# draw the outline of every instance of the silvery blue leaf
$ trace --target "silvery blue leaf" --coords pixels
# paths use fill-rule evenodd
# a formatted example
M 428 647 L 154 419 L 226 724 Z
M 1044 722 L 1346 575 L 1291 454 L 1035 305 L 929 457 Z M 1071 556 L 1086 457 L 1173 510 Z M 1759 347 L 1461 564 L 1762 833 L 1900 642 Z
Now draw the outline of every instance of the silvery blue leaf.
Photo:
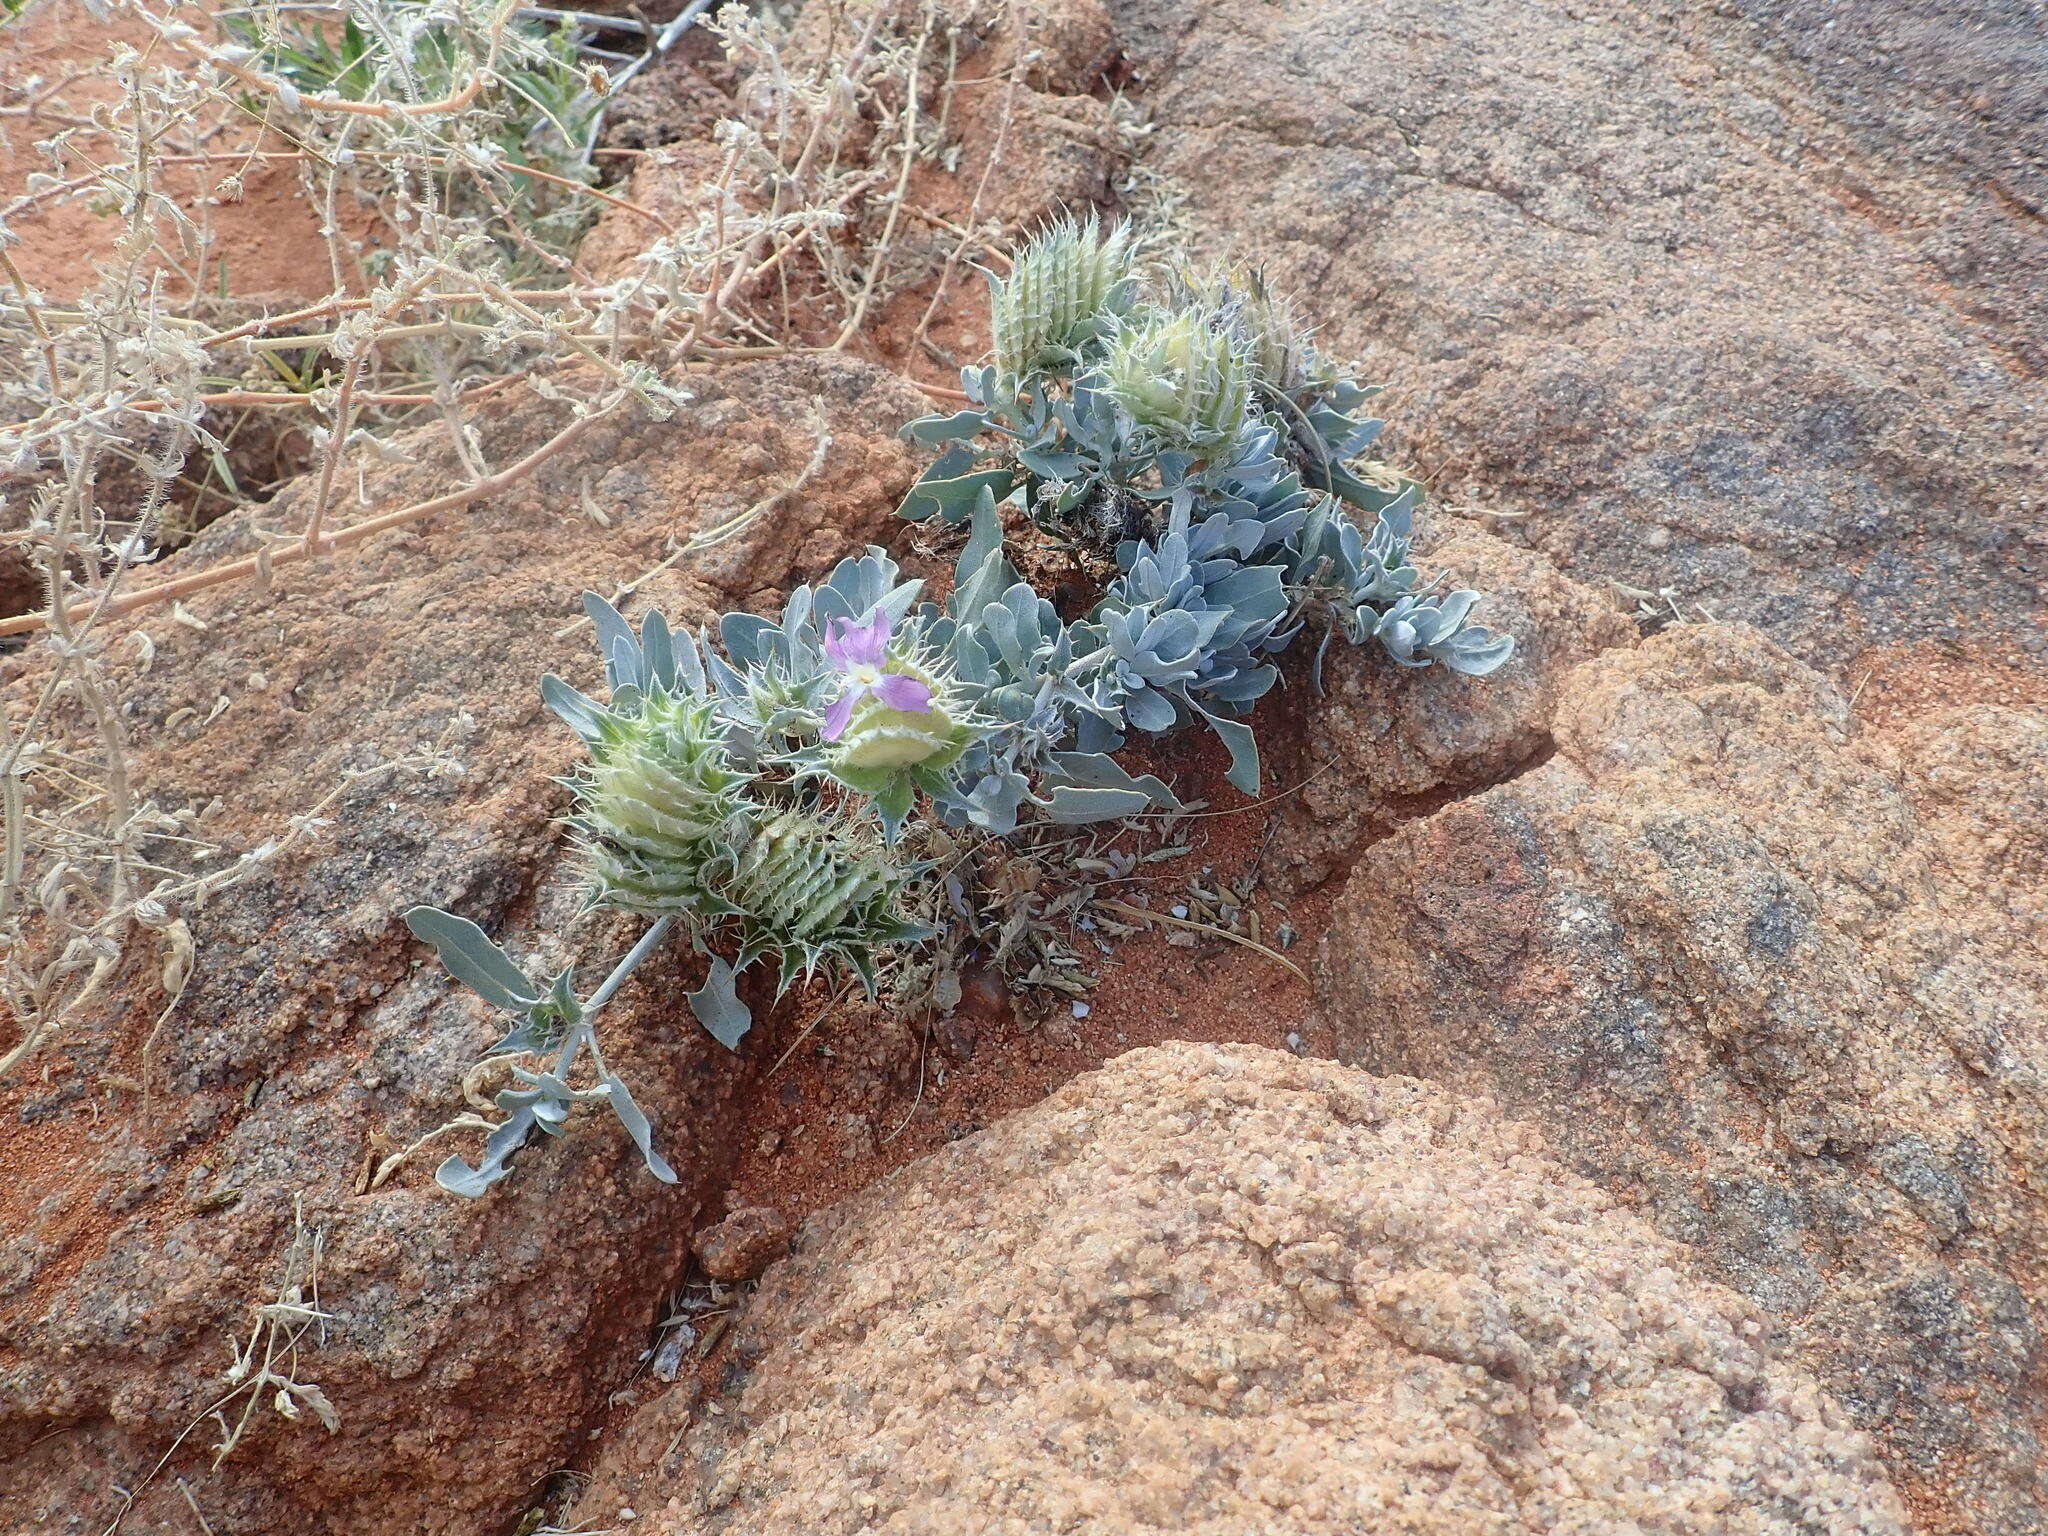
M 1151 803 L 1150 796 L 1141 791 L 1112 788 L 1085 788 L 1070 786 L 1053 786 L 1048 793 L 1046 817 L 1054 823 L 1072 825 L 1115 819 L 1145 811 Z
M 1201 688 L 1204 698 L 1231 704 L 1249 704 L 1264 696 L 1279 679 L 1278 669 L 1270 665 L 1263 665 L 1235 672 L 1212 681 L 1205 681 Z
M 1247 795 L 1256 795 L 1260 782 L 1259 756 L 1253 732 L 1245 723 L 1216 716 L 1195 706 L 1196 711 L 1200 713 L 1229 751 L 1232 762 L 1227 776 L 1231 784 Z
M 471 1198 L 480 1196 L 510 1173 L 508 1158 L 526 1142 L 536 1123 L 531 1106 L 521 1106 L 492 1131 L 486 1142 L 483 1157 L 474 1169 L 459 1156 L 450 1156 L 437 1169 L 436 1182 L 452 1192 Z
M 746 679 L 713 650 L 707 649 L 703 654 L 703 660 L 710 680 L 718 691 L 732 697 L 743 698 L 747 696 Z
M 701 695 L 707 691 L 707 682 L 704 665 L 697 640 L 687 629 L 672 632 L 676 680 L 682 689 L 694 695 Z
M 630 689 L 636 699 L 645 692 L 644 657 L 636 639 L 629 633 L 612 637 L 609 646 L 607 665 L 607 675 L 613 694 L 614 708 L 620 708 L 619 699 Z
M 1085 463 L 1085 457 L 1079 452 L 1050 452 L 1026 445 L 1017 451 L 1018 461 L 1034 474 L 1047 479 L 1070 480 L 1081 471 Z
M 1016 830 L 1021 809 L 1028 797 L 1028 786 L 1021 774 L 992 771 L 976 781 L 963 793 L 959 793 L 946 802 L 946 807 L 961 819 L 999 836 L 1006 836 Z
M 678 671 L 675 647 L 668 623 L 660 611 L 650 610 L 643 620 L 641 630 L 641 647 L 644 654 L 647 684 L 672 694 L 677 690 Z
M 569 725 L 587 743 L 597 743 L 603 739 L 607 710 L 550 672 L 541 681 L 541 693 L 545 704 Z
M 530 1108 L 540 1129 L 556 1135 L 572 1110 L 575 1100 L 574 1090 L 555 1072 L 534 1072 L 514 1065 L 509 1068 L 516 1078 L 530 1085 L 527 1090 L 503 1089 L 495 1097 L 500 1110 L 513 1111 L 523 1108 Z
M 1500 635 L 1479 626 L 1471 626 L 1452 638 L 1441 658 L 1446 665 L 1463 674 L 1478 677 L 1489 675 L 1512 657 L 1516 642 L 1512 636 Z
M 986 491 L 1001 501 L 1016 489 L 1016 474 L 1008 468 L 973 470 L 943 476 L 933 473 L 946 461 L 942 460 L 912 487 L 899 510 L 901 515 L 912 520 L 922 520 L 936 514 L 952 524 L 967 521 L 981 495 Z
M 1435 606 L 1439 619 L 1438 630 L 1440 635 L 1447 636 L 1465 624 L 1469 614 L 1481 596 L 1476 590 L 1460 589 L 1444 595 Z
M 813 626 L 812 620 L 816 597 L 814 589 L 806 584 L 792 589 L 785 604 L 782 627 L 786 637 L 812 636 Z
M 908 775 L 899 775 L 873 794 L 872 803 L 882 822 L 885 845 L 894 845 L 914 805 L 914 789 Z
M 983 492 L 972 518 L 972 532 L 956 566 L 956 584 L 946 609 L 957 620 L 969 620 L 1017 581 L 1017 574 L 1004 554 L 1002 531 L 993 496 Z
M 600 654 L 607 664 L 607 685 L 615 689 L 623 684 L 639 682 L 638 642 L 630 626 L 608 600 L 594 592 L 586 591 L 583 596 L 583 606 L 594 627 Z M 621 640 L 632 660 L 620 670 L 618 644 Z
M 1142 794 L 1152 804 L 1166 810 L 1181 810 L 1181 803 L 1164 782 L 1154 775 L 1134 776 L 1112 757 L 1104 753 L 1056 752 L 1050 755 L 1049 781 L 1090 788 L 1113 788 Z
M 1380 620 L 1374 632 L 1392 659 L 1399 665 L 1420 668 L 1430 665 L 1429 657 L 1416 655 L 1419 637 L 1415 625 L 1406 618 L 1394 613 Z
M 902 429 L 903 435 L 912 440 L 931 446 L 974 437 L 988 426 L 988 418 L 983 411 L 967 407 L 948 416 L 935 414 L 913 420 Z
M 539 1002 L 540 991 L 502 949 L 493 943 L 478 925 L 462 917 L 428 906 L 415 906 L 404 913 L 404 920 L 414 935 L 433 946 L 446 969 L 493 1005 L 512 1013 L 525 1013 Z
M 1156 733 L 1160 733 L 1170 729 L 1179 717 L 1173 703 L 1157 691 L 1147 689 L 1131 695 L 1127 701 L 1127 712 L 1132 723 L 1142 729 Z
M 1379 529 L 1404 542 L 1412 535 L 1414 514 L 1419 496 L 1419 488 L 1412 483 L 1406 483 L 1399 493 L 1384 502 L 1378 512 Z
M 1341 466 L 1333 464 L 1328 474 L 1326 488 L 1361 510 L 1376 514 L 1380 512 L 1397 496 L 1408 492 L 1391 493 L 1359 478 Z M 1310 478 L 1316 478 L 1320 472 L 1311 469 Z
M 1202 620 L 1185 610 L 1175 609 L 1153 616 L 1136 640 L 1135 647 L 1141 658 L 1176 663 L 1191 655 L 1201 642 Z M 1147 675 L 1157 675 L 1157 667 L 1147 670 Z
M 1245 617 L 1277 617 L 1286 611 L 1287 601 L 1278 568 L 1270 566 L 1243 567 L 1209 586 L 1205 594 L 1206 600 L 1220 604 Z
M 554 1031 L 545 1027 L 534 1015 L 527 1015 L 486 1051 L 487 1056 L 546 1049 L 552 1042 Z
M 561 1037 L 562 1031 L 580 1021 L 583 1009 L 570 988 L 570 973 L 565 970 L 550 983 L 544 1000 L 530 1008 L 507 1033 L 489 1048 L 486 1055 L 500 1055 L 515 1052 L 550 1049 Z
M 733 612 L 723 615 L 719 621 L 719 637 L 732 661 L 742 667 L 758 665 L 766 655 L 765 638 L 770 635 L 782 633 L 777 625 L 757 615 L 744 612 Z
M 877 606 L 890 617 L 893 626 L 900 627 L 910 611 L 916 604 L 924 585 L 921 578 L 896 585 L 886 593 Z
M 734 968 L 723 958 L 715 955 L 710 958 L 709 970 L 703 988 L 684 994 L 695 1015 L 710 1034 L 729 1050 L 736 1050 L 753 1023 L 751 1012 L 737 995 Z
M 969 537 L 960 558 L 961 568 L 975 570 L 990 556 L 1001 552 L 1004 543 L 1002 526 L 995 496 L 988 491 L 977 497 L 971 518 Z
M 650 1172 L 662 1182 L 676 1184 L 678 1178 L 673 1168 L 652 1145 L 652 1135 L 650 1121 L 633 1099 L 625 1083 L 615 1074 L 608 1074 L 601 1080 L 611 1107 L 641 1153 Z

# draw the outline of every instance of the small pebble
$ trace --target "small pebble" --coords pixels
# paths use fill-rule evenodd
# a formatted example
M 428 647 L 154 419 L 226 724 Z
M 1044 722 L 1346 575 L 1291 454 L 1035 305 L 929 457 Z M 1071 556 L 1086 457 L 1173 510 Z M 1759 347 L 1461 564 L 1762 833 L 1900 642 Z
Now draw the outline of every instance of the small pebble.
M 696 1235 L 691 1246 L 706 1274 L 716 1280 L 731 1282 L 753 1279 L 787 1248 L 792 1224 L 775 1209 L 762 1206 L 741 1207 Z
M 1091 1008 L 1088 1003 L 1081 1001 L 1075 1001 L 1072 1005 L 1072 1014 L 1075 1019 L 1086 1019 L 1090 1014 Z
M 1177 918 L 1186 919 L 1189 914 L 1189 908 L 1184 904 L 1177 904 L 1171 908 L 1171 915 Z
M 1291 1032 L 1284 1038 L 1289 1049 L 1298 1052 L 1302 1049 L 1302 1038 L 1298 1032 Z

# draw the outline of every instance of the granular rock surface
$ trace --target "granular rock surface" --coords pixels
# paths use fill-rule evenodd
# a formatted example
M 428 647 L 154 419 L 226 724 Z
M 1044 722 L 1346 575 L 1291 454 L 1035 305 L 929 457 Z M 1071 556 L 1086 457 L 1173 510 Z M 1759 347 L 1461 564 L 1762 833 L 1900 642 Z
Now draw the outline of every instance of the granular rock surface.
M 605 1045 L 645 1108 L 682 1185 L 657 1185 L 608 1115 L 578 1115 L 566 1139 L 524 1151 L 515 1178 L 473 1203 L 434 1188 L 432 1166 L 451 1151 L 476 1156 L 478 1131 L 444 1137 L 372 1189 L 381 1160 L 466 1111 L 462 1075 L 504 1027 L 447 977 L 399 922 L 412 902 L 440 904 L 486 925 L 540 974 L 573 964 L 586 991 L 634 931 L 614 918 L 585 916 L 558 822 L 575 740 L 541 705 L 534 680 L 552 668 L 591 688 L 598 665 L 576 598 L 654 570 L 687 535 L 761 505 L 761 519 L 733 542 L 645 582 L 639 596 L 685 623 L 770 597 L 881 533 L 915 463 L 888 428 L 922 404 L 901 380 L 844 358 L 785 358 L 686 381 L 695 397 L 669 421 L 615 419 L 486 508 L 446 514 L 321 567 L 282 568 L 270 589 L 226 585 L 190 599 L 191 625 L 149 615 L 153 659 L 126 645 L 114 664 L 137 699 L 135 772 L 170 805 L 208 808 L 204 828 L 230 847 L 272 838 L 334 791 L 316 834 L 190 915 L 199 958 L 182 996 L 167 998 L 150 952 L 0 1095 L 0 1529 L 27 1534 L 101 1532 L 138 1491 L 128 1530 L 190 1529 L 182 1476 L 217 1531 L 474 1533 L 498 1528 L 581 1441 L 588 1417 L 631 1367 L 647 1321 L 684 1261 L 692 1216 L 728 1157 L 747 1063 L 712 1043 L 683 1006 L 689 961 L 666 955 L 644 967 L 605 1014 Z M 278 1300 L 293 1236 L 325 1234 L 318 1301 L 328 1320 L 295 1356 L 299 1380 L 322 1388 L 340 1418 L 335 1432 L 261 1408 L 236 1453 L 208 1468 L 232 1334 L 247 1340 L 257 1306 Z M 476 414 L 482 449 L 501 463 L 529 450 L 562 424 L 545 398 L 507 391 Z M 362 496 L 372 509 L 427 499 L 460 477 L 443 434 L 413 439 L 414 461 L 368 476 Z M 217 524 L 181 559 L 204 565 L 248 547 L 238 517 Z M 0 670 L 0 698 L 33 701 L 36 651 Z M 803 472 L 821 432 L 836 448 L 799 497 L 779 497 Z M 264 511 L 289 528 L 311 494 L 300 482 Z M 161 1476 L 149 1471 L 190 1430 Z
M 745 1322 L 735 1357 L 753 1370 L 684 1437 L 676 1496 L 639 1523 L 665 1533 L 1090 1533 L 1399 1532 L 1900 1533 L 1900 1507 L 1863 1440 L 1808 1378 L 1772 1358 L 1752 1306 L 1688 1272 L 1685 1254 L 1543 1155 L 1536 1137 L 1480 1100 L 1253 1047 L 1173 1044 L 1129 1053 L 1029 1110 L 913 1165 L 810 1222 L 794 1256 L 771 1269 Z
M 693 1242 L 693 1252 L 707 1275 L 722 1282 L 753 1279 L 787 1248 L 790 1234 L 790 1221 L 772 1207 L 745 1206 L 731 1212 L 715 1224 L 699 1232 Z
M 1991 702 L 1934 708 L 1889 735 L 1864 725 L 1835 686 L 1744 625 L 1679 628 L 1587 662 L 1563 678 L 1551 720 L 1556 756 L 1506 783 L 1412 823 L 1366 852 L 1335 910 L 1319 979 L 1341 1057 L 1372 1070 L 1422 1075 L 1538 1123 L 1561 1160 L 1614 1192 L 1768 1312 L 1790 1349 L 1877 1439 L 1923 1530 L 2030 1536 L 2048 1523 L 2042 1432 L 2048 1208 L 2039 1174 L 2047 1158 L 2048 990 L 2048 713 Z
M 1485 594 L 1474 612 L 1479 621 L 1517 638 L 1512 663 L 1480 680 L 1441 667 L 1413 670 L 1391 667 L 1373 650 L 1331 645 L 1286 696 L 1293 713 L 1273 755 L 1294 758 L 1280 779 L 1295 787 L 1281 803 L 1283 820 L 1269 866 L 1276 881 L 1307 887 L 1344 871 L 1361 844 L 1455 797 L 1523 772 L 1551 752 L 1549 720 L 1564 680 L 1580 662 L 1611 648 L 1635 644 L 1638 630 L 1606 593 L 1566 577 L 1541 554 L 1515 546 L 1460 519 L 1433 512 L 1424 521 L 1423 564 Z
M 2048 25 L 2039 6 L 1980 0 L 1911 4 L 1592 0 L 1561 6 L 1506 0 L 1269 0 L 1117 0 L 1111 7 L 1153 128 L 1144 170 L 1167 183 L 1180 225 L 1204 247 L 1234 246 L 1311 302 L 1329 343 L 1385 381 L 1397 448 L 1432 484 L 1528 519 L 1511 529 L 1583 581 L 1610 577 L 1758 625 L 1813 664 L 1833 670 L 1866 645 L 1941 640 L 2048 658 L 2040 617 L 2048 558 L 2039 464 L 2048 440 L 2048 326 L 2040 296 L 2048 279 Z

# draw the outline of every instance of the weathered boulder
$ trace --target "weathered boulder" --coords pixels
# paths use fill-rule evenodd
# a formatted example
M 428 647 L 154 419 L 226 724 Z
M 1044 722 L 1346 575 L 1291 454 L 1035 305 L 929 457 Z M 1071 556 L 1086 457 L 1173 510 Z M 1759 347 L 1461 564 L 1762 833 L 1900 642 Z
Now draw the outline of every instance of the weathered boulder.
M 1340 1056 L 1374 1071 L 1421 1074 L 1538 1123 L 1560 1158 L 1698 1252 L 1707 1271 L 1756 1300 L 1793 1353 L 1879 1442 L 1924 1531 L 2020 1536 L 2048 1524 L 2041 1431 L 2048 1209 L 2039 1174 L 2048 1153 L 2048 832 L 2048 716 L 1989 704 L 1936 710 L 1891 743 L 1867 733 L 1834 686 L 1746 626 L 1683 627 L 1588 662 L 1566 678 L 1550 721 L 1557 754 L 1520 777 L 1419 820 L 1366 851 L 1336 908 L 1320 971 Z
M 1180 225 L 1207 244 L 1235 243 L 1305 297 L 1336 351 L 1358 353 L 1394 388 L 1386 403 L 1399 451 L 1445 489 L 1529 518 L 1510 535 L 1529 540 L 1582 580 L 1613 576 L 1759 625 L 1816 665 L 1834 669 L 1867 644 L 1938 638 L 2048 656 L 2038 620 L 2048 531 L 2038 470 L 2048 429 L 2047 331 L 2038 297 L 2047 278 L 2048 44 L 2039 10 L 1979 0 L 1933 7 L 1838 3 L 1821 8 L 1759 0 L 1721 6 L 1596 0 L 1559 9 L 1491 0 L 1236 4 L 1114 0 L 1137 91 L 1156 123 L 1144 169 L 1167 180 Z
M 1516 639 L 1516 652 L 1507 665 L 1481 680 L 1441 667 L 1412 670 L 1392 666 L 1377 646 L 1329 645 L 1318 665 L 1296 662 L 1286 703 L 1284 735 L 1272 750 L 1277 760 L 1291 760 L 1288 782 L 1300 787 L 1287 798 L 1270 871 L 1292 888 L 1311 886 L 1347 869 L 1361 845 L 1445 801 L 1523 771 L 1551 751 L 1549 721 L 1562 681 L 1579 663 L 1609 648 L 1634 644 L 1637 628 L 1607 594 L 1564 577 L 1546 558 L 1450 517 L 1428 513 L 1422 566 L 1486 594 L 1475 617 Z
M 666 1462 L 667 1505 L 638 1504 L 639 1528 L 697 1536 L 926 1532 L 1528 1532 L 1901 1532 L 1901 1510 L 1864 1442 L 1809 1380 L 1771 1357 L 1752 1306 L 1685 1273 L 1682 1252 L 1543 1156 L 1536 1138 L 1480 1101 L 1258 1048 L 1172 1045 L 1129 1053 L 1017 1116 L 953 1144 L 807 1223 L 795 1255 L 770 1269 L 739 1330 L 743 1383 L 696 1416 Z
M 686 1261 L 691 1220 L 723 1169 L 745 1062 L 709 1041 L 681 1003 L 688 962 L 670 954 L 645 966 L 603 1017 L 606 1049 L 639 1097 L 682 1184 L 656 1184 L 608 1115 L 585 1110 L 564 1139 L 528 1150 L 512 1180 L 474 1203 L 434 1188 L 433 1163 L 477 1145 L 473 1130 L 434 1143 L 380 1188 L 364 1187 L 378 1159 L 461 1113 L 463 1070 L 502 1029 L 404 931 L 398 913 L 418 900 L 450 907 L 505 935 L 537 967 L 576 963 L 585 988 L 631 937 L 617 918 L 583 917 L 557 825 L 574 739 L 539 704 L 537 678 L 550 668 L 595 687 L 595 648 L 571 627 L 583 588 L 610 592 L 662 563 L 681 538 L 772 500 L 748 533 L 648 580 L 639 596 L 693 622 L 818 572 L 882 531 L 916 466 L 892 427 L 922 406 L 914 390 L 871 366 L 825 356 L 732 367 L 686 380 L 696 399 L 668 422 L 612 420 L 512 491 L 258 585 L 223 586 L 188 599 L 191 626 L 152 610 L 153 686 L 138 686 L 139 649 L 113 652 L 121 693 L 134 700 L 135 777 L 169 805 L 209 806 L 206 833 L 231 845 L 279 835 L 291 815 L 317 812 L 327 829 L 191 913 L 197 968 L 144 1051 L 165 996 L 146 954 L 1 1097 L 0 1178 L 7 1212 L 0 1242 L 0 1527 L 26 1533 L 104 1530 L 128 1488 L 142 1492 L 129 1529 L 187 1528 L 182 1477 L 217 1531 L 482 1532 L 524 1507 L 634 1361 L 641 1331 Z M 265 1390 L 247 1438 L 216 1472 L 206 1467 L 230 1346 L 280 1294 L 293 1235 L 323 1234 L 316 1302 L 326 1321 L 303 1338 L 288 1368 L 331 1400 L 339 1430 L 279 1418 Z M 428 499 L 462 477 L 439 427 L 412 440 L 416 461 L 369 475 L 365 511 Z M 479 410 L 481 451 L 506 463 L 561 425 L 561 406 L 509 392 Z M 191 569 L 242 551 L 240 522 L 219 524 L 174 563 Z M 298 486 L 263 511 L 272 526 L 291 527 L 308 497 Z M 808 466 L 821 431 L 834 441 L 800 494 L 777 499 Z M 37 666 L 33 651 L 9 663 L 8 697 L 31 698 L 13 679 Z M 314 1302 L 304 1248 L 294 1278 Z

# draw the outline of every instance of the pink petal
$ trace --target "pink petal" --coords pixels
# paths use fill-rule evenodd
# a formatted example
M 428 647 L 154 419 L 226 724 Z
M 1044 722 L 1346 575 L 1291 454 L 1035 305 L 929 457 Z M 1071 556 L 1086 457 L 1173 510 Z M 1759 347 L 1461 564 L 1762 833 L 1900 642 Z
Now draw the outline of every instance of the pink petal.
M 927 713 L 931 710 L 932 691 L 923 681 L 900 673 L 892 673 L 883 675 L 874 686 L 873 692 L 889 709 L 910 713 Z
M 823 738 L 827 741 L 837 741 L 847 729 L 855 706 L 868 690 L 865 685 L 857 685 L 850 688 L 828 707 L 824 715 Z
M 890 625 L 886 616 L 878 610 L 866 624 L 854 624 L 841 618 L 830 621 L 824 651 L 829 661 L 843 671 L 857 665 L 878 666 L 883 664 L 890 635 Z
M 845 620 L 835 618 L 828 623 L 826 634 L 821 649 L 829 665 L 842 672 L 847 671 L 853 663 L 846 653 L 842 632 L 847 628 Z

